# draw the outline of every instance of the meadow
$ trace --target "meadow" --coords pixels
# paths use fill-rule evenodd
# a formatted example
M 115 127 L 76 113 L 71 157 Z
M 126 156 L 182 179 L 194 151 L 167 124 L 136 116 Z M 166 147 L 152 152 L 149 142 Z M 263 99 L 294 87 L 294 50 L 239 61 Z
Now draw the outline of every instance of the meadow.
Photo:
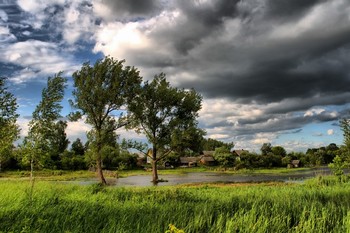
M 105 187 L 98 185 L 81 186 L 52 181 L 35 181 L 33 188 L 28 181 L 18 180 L 0 180 L 0 232 L 152 232 L 164 232 L 169 229 L 169 223 L 186 232 L 350 232 L 350 184 L 337 182 L 335 178 L 318 177 L 301 184 L 270 183 L 250 184 L 209 184 L 165 187 L 135 188 L 127 188 Z
M 237 170 L 229 169 L 224 170 L 218 166 L 214 167 L 198 166 L 199 167 L 183 168 L 179 167 L 174 169 L 160 169 L 158 172 L 159 175 L 167 175 L 172 174 L 178 175 L 195 172 L 219 172 L 225 174 L 287 174 L 285 173 L 291 174 L 309 170 L 311 169 L 306 167 L 300 168 L 289 169 L 285 168 L 274 168 L 266 169 L 262 168 L 258 169 L 241 169 Z M 43 170 L 39 170 L 34 172 L 34 176 L 42 180 L 71 180 L 85 178 L 96 178 L 96 173 L 91 171 L 83 170 L 74 171 L 62 170 L 55 170 L 45 169 Z M 104 175 L 107 177 L 124 177 L 138 175 L 147 175 L 151 177 L 151 171 L 147 171 L 143 169 L 136 169 L 132 170 L 112 171 L 104 171 Z M 28 179 L 30 175 L 30 171 L 22 170 L 14 171 L 6 171 L 0 172 L 0 179 Z

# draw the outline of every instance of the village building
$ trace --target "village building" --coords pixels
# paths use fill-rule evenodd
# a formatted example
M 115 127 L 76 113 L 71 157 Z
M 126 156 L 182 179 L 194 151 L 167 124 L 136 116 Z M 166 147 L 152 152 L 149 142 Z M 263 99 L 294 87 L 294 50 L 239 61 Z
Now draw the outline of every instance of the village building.
M 180 157 L 180 166 L 184 166 L 191 167 L 197 166 L 200 159 L 200 157 Z

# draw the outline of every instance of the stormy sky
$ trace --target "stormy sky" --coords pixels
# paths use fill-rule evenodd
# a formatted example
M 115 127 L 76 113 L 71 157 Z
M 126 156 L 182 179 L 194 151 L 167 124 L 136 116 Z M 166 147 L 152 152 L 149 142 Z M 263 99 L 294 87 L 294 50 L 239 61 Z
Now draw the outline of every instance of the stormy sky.
M 22 135 L 26 135 L 26 125 L 34 108 L 40 99 L 41 90 L 45 84 L 47 77 L 62 70 L 67 78 L 86 61 L 93 63 L 104 56 L 109 55 L 138 68 L 146 81 L 158 73 L 165 72 L 169 81 L 175 86 L 183 88 L 194 88 L 204 96 L 203 107 L 200 113 L 199 125 L 208 132 L 206 136 L 236 143 L 236 149 L 258 150 L 264 142 L 283 146 L 289 150 L 305 150 L 312 147 L 325 146 L 333 142 L 342 144 L 342 133 L 338 125 L 339 119 L 348 115 L 350 95 L 350 1 L 346 0 L 206 0 L 74 0 L 0 0 L 0 75 L 9 77 L 9 86 L 18 98 Z M 67 133 L 71 139 L 82 136 L 88 127 L 78 122 L 69 124 Z M 67 101 L 70 97 L 71 81 L 64 104 L 64 115 L 70 111 Z M 140 137 L 133 133 L 121 131 L 123 137 Z

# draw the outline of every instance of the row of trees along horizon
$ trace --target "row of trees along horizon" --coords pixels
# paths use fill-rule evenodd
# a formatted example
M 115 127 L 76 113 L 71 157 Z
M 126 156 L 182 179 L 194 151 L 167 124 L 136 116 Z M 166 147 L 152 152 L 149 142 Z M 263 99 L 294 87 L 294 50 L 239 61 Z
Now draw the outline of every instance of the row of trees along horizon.
M 6 78 L 0 78 L 0 106 L 1 110 L 0 121 L 0 172 L 4 169 L 30 169 L 31 179 L 33 174 L 33 170 L 45 168 L 52 169 L 77 170 L 95 167 L 101 183 L 106 184 L 102 169 L 110 169 L 137 168 L 137 154 L 129 152 L 131 148 L 146 155 L 151 148 L 152 182 L 158 182 L 157 166 L 162 161 L 167 160 L 176 165 L 180 156 L 198 156 L 204 151 L 215 151 L 213 155 L 219 166 L 241 168 L 282 167 L 296 159 L 300 160 L 302 164 L 311 166 L 331 163 L 336 156 L 345 162 L 349 161 L 350 135 L 349 121 L 345 119 L 341 120 L 341 127 L 344 133 L 344 145 L 339 147 L 333 143 L 325 147 L 308 149 L 306 153 L 300 152 L 287 153 L 283 147 L 264 143 L 261 148 L 261 154 L 245 151 L 240 155 L 239 159 L 232 156 L 231 150 L 235 144 L 222 142 L 211 138 L 205 139 L 205 131 L 199 128 L 197 120 L 198 112 L 201 108 L 202 96 L 193 89 L 188 90 L 172 87 L 163 73 L 158 74 L 150 81 L 143 81 L 136 68 L 124 65 L 124 60 L 119 61 L 109 57 L 105 57 L 94 64 L 84 63 L 81 69 L 73 73 L 74 86 L 73 95 L 70 105 L 75 111 L 70 113 L 68 117 L 69 121 L 76 121 L 84 117 L 85 122 L 93 128 L 87 133 L 87 141 L 84 145 L 79 138 L 68 147 L 70 143 L 66 135 L 67 121 L 61 115 L 62 105 L 67 79 L 62 76 L 62 71 L 47 79 L 47 85 L 42 91 L 42 98 L 32 114 L 28 134 L 19 145 L 14 146 L 14 142 L 19 138 L 20 129 L 17 123 L 17 105 L 15 96 L 9 92 L 6 86 Z M 117 130 L 123 127 L 145 135 L 149 144 L 127 139 L 119 140 Z

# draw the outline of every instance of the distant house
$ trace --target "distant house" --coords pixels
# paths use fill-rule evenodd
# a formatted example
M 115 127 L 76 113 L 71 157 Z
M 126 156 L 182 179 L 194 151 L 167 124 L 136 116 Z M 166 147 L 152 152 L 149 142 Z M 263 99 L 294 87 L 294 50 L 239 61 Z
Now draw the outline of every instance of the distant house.
M 141 153 L 136 153 L 137 157 L 137 166 L 142 167 L 147 163 L 147 159 L 145 155 Z
M 215 151 L 203 151 L 202 155 L 205 156 L 213 156 Z
M 248 151 L 243 149 L 241 150 L 234 150 L 233 149 L 232 154 L 239 157 L 241 156 L 243 152 L 250 152 Z
M 299 160 L 291 160 L 290 164 L 288 164 L 288 168 L 296 168 L 301 167 L 301 161 Z
M 211 166 L 216 165 L 216 161 L 213 156 L 203 155 L 202 155 L 200 159 L 200 163 L 204 165 Z
M 190 167 L 197 166 L 198 164 L 199 159 L 200 161 L 200 157 L 180 157 L 180 165 L 182 166 L 186 166 Z

